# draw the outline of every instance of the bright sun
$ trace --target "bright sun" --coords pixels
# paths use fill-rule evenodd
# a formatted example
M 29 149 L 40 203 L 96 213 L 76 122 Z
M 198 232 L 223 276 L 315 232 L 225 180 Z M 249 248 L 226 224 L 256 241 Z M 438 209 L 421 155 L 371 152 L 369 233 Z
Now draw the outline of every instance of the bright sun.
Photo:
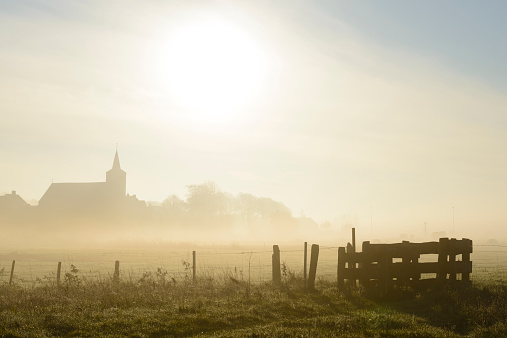
M 172 94 L 179 102 L 182 107 L 191 112 L 199 119 L 209 121 L 226 120 L 237 110 L 251 102 L 260 83 L 261 74 L 263 70 L 263 60 L 262 53 L 252 40 L 239 29 L 225 22 L 214 20 L 209 20 L 182 26 L 175 30 L 170 38 L 165 59 L 166 78 Z

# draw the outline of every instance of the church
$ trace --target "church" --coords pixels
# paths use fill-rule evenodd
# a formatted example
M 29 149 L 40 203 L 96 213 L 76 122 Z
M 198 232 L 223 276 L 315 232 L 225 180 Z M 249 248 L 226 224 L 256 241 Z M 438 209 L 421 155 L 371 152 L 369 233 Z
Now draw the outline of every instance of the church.
M 106 172 L 106 182 L 61 183 L 52 183 L 39 202 L 38 207 L 41 211 L 51 213 L 57 213 L 63 216 L 82 215 L 97 216 L 99 217 L 108 214 L 116 214 L 126 210 L 131 210 L 146 207 L 146 203 L 140 200 L 134 195 L 130 195 L 126 194 L 126 172 L 121 167 L 117 149 L 113 161 L 112 168 Z

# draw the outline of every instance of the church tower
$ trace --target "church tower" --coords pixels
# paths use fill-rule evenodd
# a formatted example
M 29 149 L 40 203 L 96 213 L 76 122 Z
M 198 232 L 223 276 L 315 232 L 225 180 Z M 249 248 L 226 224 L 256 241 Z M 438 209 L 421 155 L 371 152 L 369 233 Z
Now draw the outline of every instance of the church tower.
M 120 164 L 119 158 L 117 150 L 116 151 L 113 164 L 112 169 L 106 172 L 106 183 L 109 187 L 109 191 L 113 196 L 118 197 L 124 197 L 126 194 L 126 172 L 121 169 Z

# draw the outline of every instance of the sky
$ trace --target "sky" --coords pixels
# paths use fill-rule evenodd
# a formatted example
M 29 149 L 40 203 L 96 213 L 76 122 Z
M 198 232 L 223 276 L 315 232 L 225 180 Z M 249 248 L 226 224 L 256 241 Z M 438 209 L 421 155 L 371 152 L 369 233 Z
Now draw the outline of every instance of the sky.
M 162 201 L 173 193 L 185 199 L 186 186 L 213 180 L 224 192 L 249 193 L 283 202 L 297 216 L 311 217 L 318 221 L 353 222 L 358 231 L 376 236 L 387 232 L 422 235 L 425 222 L 428 232 L 442 231 L 457 237 L 507 238 L 507 200 L 507 113 L 507 82 L 506 3 L 497 0 L 482 4 L 475 1 L 417 2 L 383 1 L 184 1 L 44 1 L 0 1 L 0 195 L 14 190 L 32 204 L 39 200 L 52 182 L 104 181 L 118 144 L 121 166 L 127 173 L 127 191 L 147 201 Z

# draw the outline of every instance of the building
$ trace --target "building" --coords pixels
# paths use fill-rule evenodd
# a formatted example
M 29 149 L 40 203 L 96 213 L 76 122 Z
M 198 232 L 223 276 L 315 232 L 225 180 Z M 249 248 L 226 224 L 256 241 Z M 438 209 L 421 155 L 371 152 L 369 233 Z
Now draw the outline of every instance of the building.
M 12 191 L 12 193 L 1 196 L 0 197 L 0 212 L 15 211 L 22 210 L 30 207 L 29 206 L 19 195 L 17 195 L 16 191 Z
M 41 212 L 49 213 L 55 216 L 81 216 L 85 215 L 102 217 L 100 216 L 119 214 L 125 211 L 145 207 L 145 202 L 138 200 L 135 195 L 131 196 L 126 194 L 126 172 L 121 169 L 118 153 L 116 150 L 112 168 L 106 172 L 106 182 L 64 183 L 52 183 L 40 200 L 38 206 Z

